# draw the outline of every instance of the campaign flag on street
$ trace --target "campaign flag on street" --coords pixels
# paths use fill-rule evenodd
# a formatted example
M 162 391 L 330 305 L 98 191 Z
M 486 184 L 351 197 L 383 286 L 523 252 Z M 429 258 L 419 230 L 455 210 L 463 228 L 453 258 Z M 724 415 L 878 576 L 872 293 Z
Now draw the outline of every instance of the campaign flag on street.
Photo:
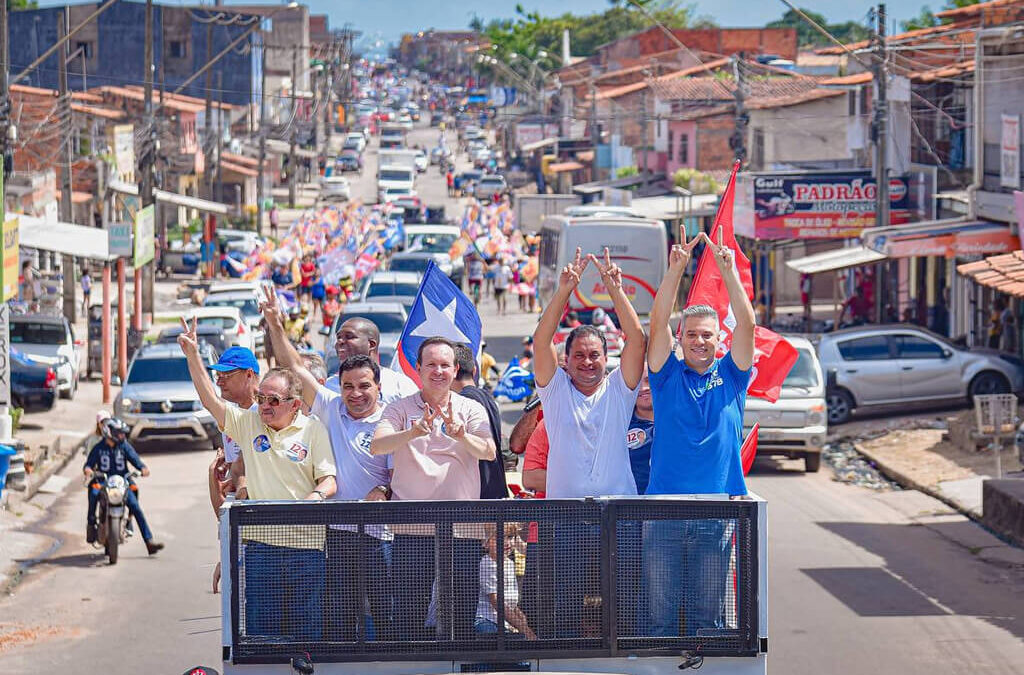
M 758 440 L 759 427 L 759 423 L 755 423 L 742 444 L 740 452 L 741 456 L 742 467 L 744 475 L 748 475 L 756 457 Z
M 392 367 L 403 372 L 418 384 L 420 383 L 416 367 L 417 352 L 421 343 L 427 338 L 437 336 L 448 338 L 454 342 L 468 345 L 474 354 L 479 354 L 482 331 L 481 321 L 473 302 L 431 260 L 425 272 L 396 350 L 396 357 Z
M 516 402 L 527 399 L 532 395 L 534 388 L 534 375 L 520 365 L 517 357 L 513 357 L 503 373 L 494 389 L 493 394 L 495 398 L 502 396 L 506 397 L 509 401 Z
M 367 276 L 376 269 L 380 262 L 378 259 L 371 255 L 364 253 L 357 258 L 355 265 L 355 280 L 357 281 Z
M 774 402 L 778 400 L 782 383 L 797 359 L 797 351 L 790 343 L 769 329 L 755 325 L 755 344 L 754 359 L 748 394 Z M 720 358 L 731 348 L 732 336 L 736 323 L 725 283 L 719 271 L 710 247 L 704 247 L 687 299 L 687 305 L 705 304 L 715 308 L 719 315 L 721 330 L 721 338 L 718 350 Z M 711 242 L 718 243 L 720 232 L 722 243 L 734 251 L 734 263 L 747 296 L 753 298 L 753 287 L 750 262 L 737 243 L 733 225 L 733 208 L 735 181 L 740 162 L 736 162 L 721 200 L 710 235 Z

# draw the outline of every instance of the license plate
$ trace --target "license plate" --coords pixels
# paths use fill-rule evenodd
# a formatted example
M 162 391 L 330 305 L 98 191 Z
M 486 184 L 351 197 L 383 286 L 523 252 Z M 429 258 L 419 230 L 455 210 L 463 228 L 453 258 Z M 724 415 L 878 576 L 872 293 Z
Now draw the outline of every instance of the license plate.
M 170 420 L 155 420 L 154 422 L 156 427 L 163 428 L 175 428 L 180 426 L 180 421 L 176 419 L 172 419 Z

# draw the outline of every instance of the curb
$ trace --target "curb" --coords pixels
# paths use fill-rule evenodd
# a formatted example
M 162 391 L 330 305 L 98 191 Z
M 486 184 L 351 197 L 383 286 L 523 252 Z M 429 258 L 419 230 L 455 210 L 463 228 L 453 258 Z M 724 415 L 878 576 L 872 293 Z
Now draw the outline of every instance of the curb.
M 935 489 L 919 482 L 907 474 L 891 467 L 868 450 L 864 449 L 860 443 L 854 443 L 854 448 L 861 454 L 873 463 L 880 473 L 904 487 L 921 492 L 941 502 L 967 518 L 983 526 L 982 515 L 969 509 Z
M 69 464 L 71 460 L 87 443 L 92 434 L 88 434 L 78 439 L 69 451 L 50 463 L 36 475 L 36 479 L 32 480 L 27 484 L 25 493 L 22 501 L 27 502 L 31 500 L 38 492 L 41 486 L 52 476 L 61 471 Z

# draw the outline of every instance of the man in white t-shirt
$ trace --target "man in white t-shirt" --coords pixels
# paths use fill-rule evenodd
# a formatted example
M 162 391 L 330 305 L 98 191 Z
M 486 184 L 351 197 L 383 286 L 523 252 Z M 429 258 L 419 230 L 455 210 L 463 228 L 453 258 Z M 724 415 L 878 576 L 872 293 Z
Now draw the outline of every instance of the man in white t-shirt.
M 574 260 L 562 269 L 555 294 L 543 313 L 534 334 L 534 371 L 538 394 L 542 402 L 549 445 L 546 484 L 546 498 L 576 498 L 611 495 L 637 495 L 626 437 L 644 367 L 646 337 L 639 319 L 622 288 L 621 270 L 612 261 L 606 247 L 603 262 L 591 254 L 582 259 L 579 247 Z M 558 637 L 575 637 L 581 635 L 581 612 L 586 585 L 579 580 L 594 577 L 587 574 L 587 565 L 596 563 L 599 551 L 600 532 L 588 526 L 566 525 L 555 530 L 556 556 L 556 629 Z M 619 367 L 606 377 L 607 349 L 604 333 L 594 326 L 575 327 L 565 341 L 566 367 L 559 369 L 553 339 L 564 309 L 589 261 L 596 266 L 617 313 L 625 339 Z
M 504 260 L 500 260 L 495 264 L 494 275 L 494 294 L 496 301 L 499 314 L 504 315 L 506 312 L 506 299 L 507 293 L 512 277 L 512 272 L 510 267 Z
M 380 341 L 379 330 L 373 322 L 365 318 L 355 317 L 345 321 L 338 329 L 334 347 L 340 363 L 347 358 L 355 355 L 366 355 L 379 364 L 378 346 Z M 401 398 L 417 393 L 419 389 L 411 379 L 402 373 L 383 367 L 380 373 L 380 384 L 382 400 L 384 405 Z M 338 375 L 329 376 L 324 386 L 335 392 L 340 392 L 340 380 Z

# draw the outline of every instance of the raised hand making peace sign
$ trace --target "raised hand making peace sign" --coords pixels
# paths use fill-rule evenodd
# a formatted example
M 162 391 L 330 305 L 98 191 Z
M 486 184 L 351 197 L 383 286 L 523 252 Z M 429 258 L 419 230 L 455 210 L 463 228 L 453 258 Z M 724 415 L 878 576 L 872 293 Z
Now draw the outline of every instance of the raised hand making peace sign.
M 259 309 L 267 321 L 269 325 L 283 325 L 283 318 L 275 289 L 264 287 L 265 300 L 259 304 Z
M 669 266 L 672 271 L 682 273 L 692 258 L 694 247 L 703 240 L 708 241 L 706 235 L 702 232 L 698 233 L 692 240 L 687 241 L 685 226 L 681 230 L 681 244 L 674 244 L 671 249 L 669 255 Z
M 581 249 L 577 247 L 574 260 L 562 268 L 559 278 L 559 288 L 564 289 L 573 290 L 580 282 L 581 276 L 589 261 L 589 256 L 583 259 Z
M 454 418 L 451 399 L 449 402 L 446 411 L 440 414 L 445 424 L 445 434 L 455 440 L 460 440 L 464 438 L 466 434 L 466 430 L 465 426 Z
M 435 410 L 428 405 L 425 409 L 422 417 L 413 424 L 412 429 L 417 437 L 428 435 L 433 431 L 434 422 L 440 415 L 439 411 Z
M 615 289 L 621 289 L 622 285 L 622 281 L 621 270 L 618 265 L 611 261 L 609 249 L 605 246 L 604 251 L 604 262 L 602 263 L 597 257 L 592 254 L 588 254 L 587 259 L 592 262 L 598 270 L 603 283 L 608 290 Z
M 730 246 L 723 244 L 723 237 L 722 228 L 718 229 L 717 245 L 708 240 L 716 263 L 719 269 L 723 274 L 733 269 L 734 260 L 734 252 Z
M 186 353 L 198 351 L 197 324 L 197 317 L 192 317 L 191 327 L 184 317 L 179 317 L 183 330 L 183 332 L 178 336 L 177 340 L 179 344 Z

